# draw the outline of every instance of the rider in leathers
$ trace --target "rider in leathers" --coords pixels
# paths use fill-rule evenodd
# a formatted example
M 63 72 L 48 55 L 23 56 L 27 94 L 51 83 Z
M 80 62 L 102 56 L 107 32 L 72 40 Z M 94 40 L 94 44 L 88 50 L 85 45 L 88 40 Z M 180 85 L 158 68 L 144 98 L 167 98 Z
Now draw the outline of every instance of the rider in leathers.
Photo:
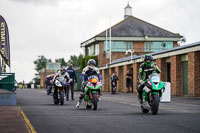
M 144 81 L 149 78 L 148 77 L 148 76 L 153 73 L 155 73 L 153 72 L 159 73 L 161 72 L 157 65 L 155 65 L 157 64 L 153 62 L 153 58 L 150 54 L 146 54 L 144 58 L 144 63 L 141 64 L 139 70 L 139 77 L 138 75 L 139 80 L 139 84 L 137 88 L 138 96 L 140 103 L 142 103 L 142 91 L 145 85 L 144 86 Z
M 67 82 L 71 81 L 70 78 L 70 77 L 67 71 L 66 72 L 66 67 L 62 67 L 61 70 L 56 73 L 53 79 L 53 81 L 54 83 L 56 79 L 63 84 L 67 84 Z M 57 92 L 58 87 L 55 85 L 55 92 Z M 65 86 L 65 93 L 66 91 L 66 87 L 68 86 Z
M 100 82 L 102 82 L 102 77 L 97 67 L 95 67 L 96 63 L 97 62 L 93 59 L 89 59 L 87 65 L 89 66 L 87 66 L 83 69 L 81 79 L 82 77 L 82 82 L 81 91 L 82 91 L 79 97 L 79 100 L 76 106 L 78 109 L 80 105 L 82 100 L 84 97 L 84 89 L 86 84 L 88 80 L 88 77 L 93 75 L 97 75 L 99 79 Z

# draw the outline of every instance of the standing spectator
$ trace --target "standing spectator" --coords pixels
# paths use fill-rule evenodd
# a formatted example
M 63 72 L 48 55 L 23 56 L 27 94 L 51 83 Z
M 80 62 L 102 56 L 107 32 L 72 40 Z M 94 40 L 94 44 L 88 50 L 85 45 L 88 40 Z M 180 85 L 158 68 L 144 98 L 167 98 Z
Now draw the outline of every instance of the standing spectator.
M 73 66 L 71 63 L 68 67 L 67 71 L 69 74 L 71 81 L 70 81 L 71 95 L 71 100 L 74 100 L 74 83 L 77 83 L 77 79 L 75 70 L 72 68 Z M 69 91 L 69 86 L 67 89 L 67 99 L 68 101 Z
M 22 85 L 22 89 L 26 88 L 25 87 L 25 81 L 23 79 Z
M 118 76 L 117 78 L 116 72 L 114 72 L 111 77 L 111 82 L 112 90 L 112 94 L 116 94 L 117 84 Z
M 132 85 L 132 75 L 129 70 L 127 70 L 126 79 L 126 85 L 128 92 L 126 93 L 132 92 L 132 88 L 131 90 L 132 86 L 131 83 Z

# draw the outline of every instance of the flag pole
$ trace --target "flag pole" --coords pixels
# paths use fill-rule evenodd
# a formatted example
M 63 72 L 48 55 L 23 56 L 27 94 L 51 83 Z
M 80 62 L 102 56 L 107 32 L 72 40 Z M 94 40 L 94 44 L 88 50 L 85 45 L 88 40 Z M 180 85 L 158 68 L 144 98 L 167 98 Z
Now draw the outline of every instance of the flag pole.
M 112 61 L 112 52 L 111 39 L 111 16 L 110 19 L 110 65 Z

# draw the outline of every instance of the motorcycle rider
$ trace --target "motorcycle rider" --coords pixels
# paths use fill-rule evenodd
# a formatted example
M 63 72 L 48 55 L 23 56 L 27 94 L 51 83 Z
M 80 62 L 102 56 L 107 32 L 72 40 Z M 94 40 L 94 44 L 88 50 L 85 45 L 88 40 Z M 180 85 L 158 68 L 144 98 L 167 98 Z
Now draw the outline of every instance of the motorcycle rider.
M 117 82 L 117 80 L 119 80 L 117 75 L 116 72 L 112 72 L 114 73 L 111 75 L 111 81 L 112 93 L 110 94 L 116 94 Z
M 153 63 L 153 59 L 152 55 L 148 54 L 146 54 L 144 58 L 144 63 L 143 63 L 140 65 L 138 79 L 139 77 L 139 85 L 137 87 L 138 98 L 141 104 L 142 102 L 142 91 L 145 85 L 144 84 L 145 82 L 144 81 L 149 78 L 148 77 L 148 76 L 153 73 L 155 73 L 155 72 L 159 74 L 161 72 L 159 68 L 158 67 L 154 61 Z
M 81 77 L 82 79 L 81 93 L 79 97 L 79 98 L 78 102 L 76 106 L 78 109 L 80 105 L 82 100 L 83 99 L 85 95 L 84 94 L 84 89 L 88 80 L 88 77 L 93 75 L 97 75 L 99 79 L 100 82 L 102 82 L 102 77 L 97 67 L 95 67 L 96 65 L 96 61 L 93 59 L 89 59 L 87 63 L 88 66 L 87 66 L 83 69 Z
M 67 84 L 67 82 L 71 81 L 70 78 L 70 77 L 67 71 L 65 70 L 67 70 L 66 67 L 62 67 L 61 70 L 56 73 L 53 79 L 53 81 L 54 83 L 56 79 L 59 79 L 57 80 L 63 84 Z M 58 87 L 55 85 L 55 90 L 53 91 L 57 92 Z M 65 87 L 65 93 L 66 91 L 66 85 Z

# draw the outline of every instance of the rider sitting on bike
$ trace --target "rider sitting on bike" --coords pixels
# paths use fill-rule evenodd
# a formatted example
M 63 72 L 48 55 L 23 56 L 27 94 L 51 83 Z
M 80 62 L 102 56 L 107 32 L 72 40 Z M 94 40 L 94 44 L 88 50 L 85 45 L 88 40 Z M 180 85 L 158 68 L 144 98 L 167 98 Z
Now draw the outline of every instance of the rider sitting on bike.
M 141 64 L 139 70 L 139 77 L 138 75 L 139 80 L 139 84 L 137 88 L 138 97 L 141 104 L 142 102 L 142 91 L 145 85 L 144 84 L 145 82 L 144 81 L 149 78 L 147 77 L 151 74 L 157 72 L 155 73 L 159 73 L 161 72 L 157 65 L 155 65 L 157 64 L 153 62 L 153 59 L 152 55 L 148 54 L 146 54 L 144 58 L 144 63 Z
M 66 67 L 62 67 L 61 70 L 56 73 L 53 79 L 53 82 L 55 82 L 56 78 L 61 84 L 65 85 L 63 84 L 67 84 L 68 81 L 70 81 L 70 77 L 67 71 L 65 70 L 67 70 Z M 57 92 L 58 87 L 55 85 L 55 90 L 53 91 Z M 67 85 L 63 86 L 65 87 L 65 91 L 66 93 L 66 89 Z
M 86 84 L 88 80 L 88 77 L 93 75 L 97 75 L 99 79 L 100 82 L 102 82 L 102 77 L 97 67 L 95 67 L 96 63 L 97 62 L 93 59 L 89 59 L 87 65 L 89 66 L 87 66 L 83 69 L 81 78 L 82 78 L 81 94 L 80 94 L 78 103 L 77 103 L 76 107 L 79 108 L 80 105 L 82 100 L 84 97 L 84 91 Z

